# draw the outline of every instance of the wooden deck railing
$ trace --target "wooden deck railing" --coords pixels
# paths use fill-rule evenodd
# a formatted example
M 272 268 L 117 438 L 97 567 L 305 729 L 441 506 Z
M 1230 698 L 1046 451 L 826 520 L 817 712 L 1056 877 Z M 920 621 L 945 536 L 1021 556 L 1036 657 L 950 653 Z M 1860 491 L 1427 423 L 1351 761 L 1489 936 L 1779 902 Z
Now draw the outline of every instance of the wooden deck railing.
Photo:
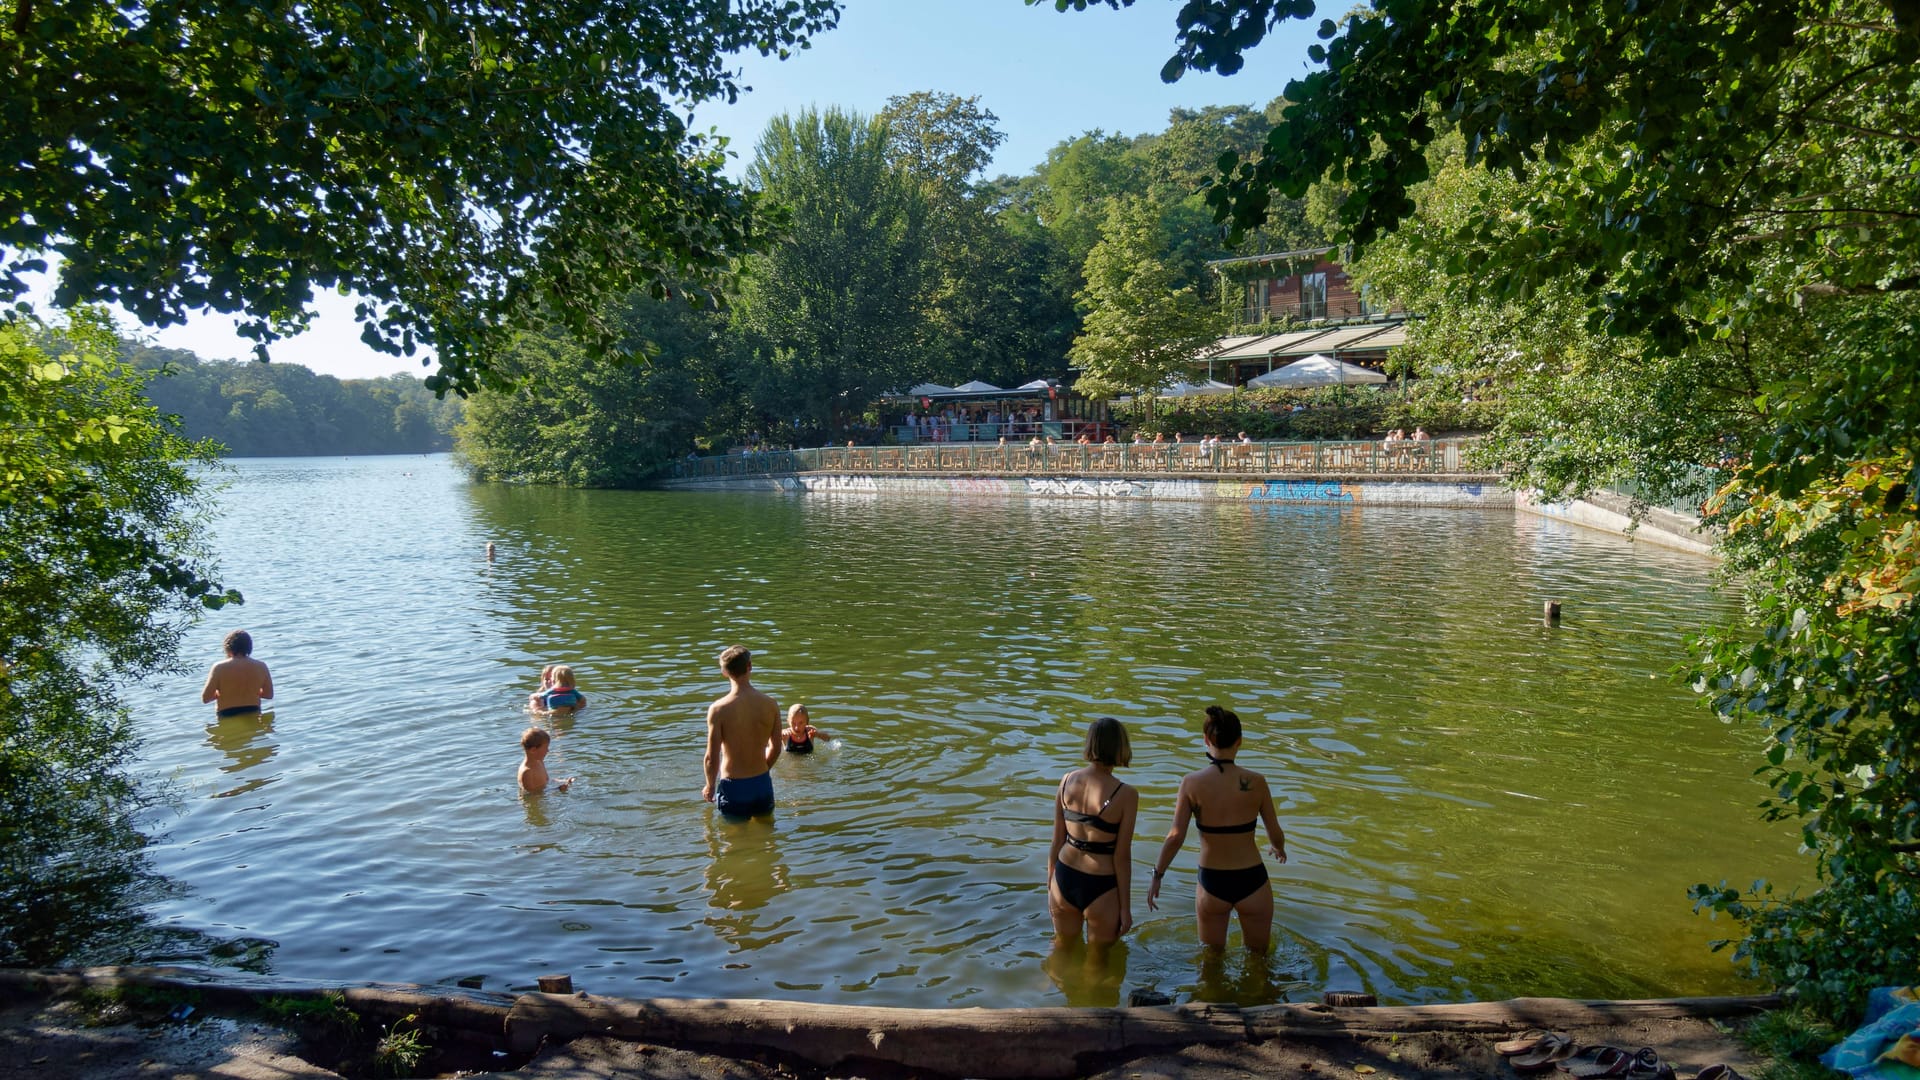
M 963 474 L 1184 476 L 1235 475 L 1469 474 L 1484 471 L 1470 466 L 1465 457 L 1475 439 L 1443 439 L 1415 442 L 1346 441 L 1225 443 L 1210 448 L 1195 444 L 1020 445 L 988 443 L 957 443 L 911 446 L 846 447 L 760 452 L 685 459 L 673 466 L 672 479 L 700 479 L 819 472 L 887 474 Z

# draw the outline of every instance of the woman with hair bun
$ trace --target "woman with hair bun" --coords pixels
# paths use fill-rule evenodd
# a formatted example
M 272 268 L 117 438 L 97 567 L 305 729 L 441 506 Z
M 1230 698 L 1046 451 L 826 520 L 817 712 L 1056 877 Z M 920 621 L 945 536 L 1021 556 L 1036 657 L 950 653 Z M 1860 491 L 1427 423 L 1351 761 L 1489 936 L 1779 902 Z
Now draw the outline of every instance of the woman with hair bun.
M 1119 720 L 1103 716 L 1089 725 L 1083 755 L 1088 764 L 1063 776 L 1057 792 L 1053 836 L 1049 854 L 1049 910 L 1060 941 L 1079 941 L 1084 930 L 1088 943 L 1107 945 L 1131 929 L 1131 847 L 1138 807 L 1138 792 L 1113 776 L 1114 769 L 1131 763 L 1130 741 Z
M 1180 783 L 1173 823 L 1157 861 L 1148 892 L 1149 910 L 1157 910 L 1156 900 L 1165 871 L 1184 843 L 1190 820 L 1198 825 L 1201 836 L 1196 902 L 1197 931 L 1203 944 L 1217 948 L 1224 947 L 1232 915 L 1239 914 L 1244 942 L 1250 951 L 1264 953 L 1270 945 L 1273 910 L 1272 887 L 1253 833 L 1257 823 L 1264 823 L 1271 853 L 1283 865 L 1287 860 L 1284 834 L 1279 825 L 1267 783 L 1261 775 L 1238 765 L 1235 760 L 1243 737 L 1238 715 L 1218 706 L 1208 706 L 1203 731 L 1209 765 L 1186 776 Z

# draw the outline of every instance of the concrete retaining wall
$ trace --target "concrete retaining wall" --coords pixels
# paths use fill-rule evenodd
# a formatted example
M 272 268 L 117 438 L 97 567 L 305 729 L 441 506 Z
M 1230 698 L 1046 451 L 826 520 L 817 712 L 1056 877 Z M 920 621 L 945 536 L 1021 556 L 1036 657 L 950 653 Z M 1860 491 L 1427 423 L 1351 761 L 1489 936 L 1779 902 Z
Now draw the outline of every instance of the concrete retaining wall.
M 1491 480 L 1394 479 L 1325 477 L 1276 479 L 1180 478 L 1153 479 L 1061 476 L 904 476 L 864 474 L 803 473 L 789 475 L 667 482 L 662 486 L 674 490 L 773 490 L 810 493 L 850 493 L 1043 498 L 1128 499 L 1154 501 L 1201 501 L 1364 506 L 1403 506 L 1511 508 L 1514 494 Z
M 757 490 L 793 493 L 849 493 L 958 497 L 1118 499 L 1156 501 L 1190 501 L 1349 506 L 1508 509 L 1563 521 L 1671 549 L 1712 557 L 1715 537 L 1699 528 L 1697 520 L 1664 510 L 1648 510 L 1636 527 L 1627 500 L 1601 493 L 1591 499 L 1552 504 L 1504 487 L 1494 477 L 1406 478 L 1383 479 L 1376 476 L 1270 478 L 1146 478 L 1097 476 L 891 475 L 824 472 L 667 481 L 660 486 L 670 490 Z
M 1664 510 L 1647 511 L 1638 526 L 1634 525 L 1630 506 L 1624 498 L 1599 494 L 1592 499 L 1557 503 L 1542 502 L 1530 493 L 1520 492 L 1515 494 L 1513 505 L 1516 511 L 1559 520 L 1624 536 L 1632 540 L 1709 557 L 1714 557 L 1714 536 L 1699 528 L 1698 521 Z

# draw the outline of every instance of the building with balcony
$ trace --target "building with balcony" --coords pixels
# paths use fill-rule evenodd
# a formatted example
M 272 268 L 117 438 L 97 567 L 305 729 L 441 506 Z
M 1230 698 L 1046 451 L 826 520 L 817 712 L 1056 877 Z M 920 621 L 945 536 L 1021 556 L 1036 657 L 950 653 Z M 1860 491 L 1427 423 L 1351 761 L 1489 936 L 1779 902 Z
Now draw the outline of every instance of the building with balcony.
M 1323 247 L 1213 261 L 1207 265 L 1222 277 L 1220 294 L 1238 305 L 1243 331 L 1224 338 L 1195 358 L 1196 370 L 1205 370 L 1207 377 L 1240 385 L 1257 375 L 1316 353 L 1377 370 L 1382 368 L 1390 351 L 1405 342 L 1406 312 L 1371 302 L 1364 287 L 1355 284 L 1342 266 L 1331 258 L 1338 249 Z

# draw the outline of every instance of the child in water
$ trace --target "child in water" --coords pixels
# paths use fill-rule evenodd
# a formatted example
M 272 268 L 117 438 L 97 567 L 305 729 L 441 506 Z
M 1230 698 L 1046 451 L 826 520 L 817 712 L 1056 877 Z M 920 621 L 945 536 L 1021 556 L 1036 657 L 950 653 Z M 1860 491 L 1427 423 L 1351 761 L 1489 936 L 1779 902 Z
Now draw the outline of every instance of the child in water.
M 576 687 L 574 670 L 568 665 L 556 663 L 543 670 L 541 689 L 530 695 L 529 703 L 531 707 L 546 711 L 556 711 L 561 710 L 576 711 L 585 707 L 586 700 Z
M 551 737 L 548 732 L 537 727 L 530 727 L 523 734 L 520 741 L 523 751 L 523 760 L 519 767 L 517 775 L 519 787 L 524 791 L 537 793 L 544 791 L 550 782 L 545 760 L 550 749 Z M 571 777 L 555 783 L 556 791 L 566 791 L 574 781 Z
M 796 703 L 788 711 L 788 731 L 786 737 L 786 752 L 793 754 L 808 754 L 814 751 L 814 739 L 818 737 L 824 739 L 830 738 L 829 734 L 810 725 L 808 712 L 805 705 Z

